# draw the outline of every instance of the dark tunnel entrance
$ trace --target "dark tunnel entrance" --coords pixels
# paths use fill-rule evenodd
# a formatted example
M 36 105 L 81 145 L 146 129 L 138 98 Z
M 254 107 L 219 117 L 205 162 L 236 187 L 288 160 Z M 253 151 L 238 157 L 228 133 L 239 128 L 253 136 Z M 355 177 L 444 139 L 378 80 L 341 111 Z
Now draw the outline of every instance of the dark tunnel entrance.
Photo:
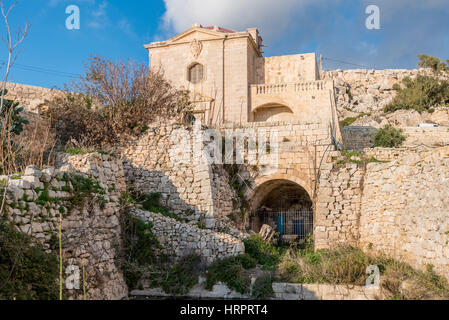
M 309 236 L 313 235 L 313 204 L 309 195 L 305 189 L 299 185 L 289 180 L 273 180 L 264 183 L 255 190 L 255 194 L 252 200 L 252 210 L 250 222 L 251 229 L 255 232 L 259 232 L 262 226 L 266 224 L 273 228 L 279 235 L 281 239 L 290 242 L 297 242 L 302 243 Z

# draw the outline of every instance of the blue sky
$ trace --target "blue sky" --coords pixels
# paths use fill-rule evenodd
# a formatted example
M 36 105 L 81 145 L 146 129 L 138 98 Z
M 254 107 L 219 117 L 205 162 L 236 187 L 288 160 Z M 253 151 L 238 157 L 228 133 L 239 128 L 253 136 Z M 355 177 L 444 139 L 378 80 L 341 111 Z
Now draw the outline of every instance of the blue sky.
M 416 54 L 425 53 L 449 59 L 449 0 L 242 0 L 146 0 L 19 0 L 17 6 L 11 14 L 10 21 L 13 28 L 28 22 L 32 25 L 10 77 L 10 81 L 48 87 L 60 87 L 72 81 L 72 76 L 81 73 L 89 55 L 96 54 L 113 59 L 130 59 L 147 63 L 147 52 L 142 46 L 148 42 L 166 39 L 188 28 L 195 22 L 241 30 L 251 27 L 258 27 L 264 40 L 266 56 L 311 52 L 322 54 L 325 58 L 347 62 L 353 65 L 326 59 L 324 65 L 326 69 L 367 67 L 372 68 L 415 68 L 417 61 Z M 75 4 L 80 7 L 81 30 L 66 30 L 66 6 Z M 381 30 L 369 30 L 365 28 L 366 7 L 373 4 L 380 8 Z M 3 62 L 6 58 L 6 49 L 0 47 L 0 57 Z M 6 28 L 0 22 L 0 32 L 3 36 Z M 4 0 L 7 6 L 12 0 Z

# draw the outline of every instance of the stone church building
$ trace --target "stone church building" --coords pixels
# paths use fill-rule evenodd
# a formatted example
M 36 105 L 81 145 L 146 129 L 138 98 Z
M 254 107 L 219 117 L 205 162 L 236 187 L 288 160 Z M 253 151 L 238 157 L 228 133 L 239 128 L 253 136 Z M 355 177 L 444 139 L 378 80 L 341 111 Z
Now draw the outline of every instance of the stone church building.
M 333 81 L 321 81 L 315 55 L 311 53 L 270 57 L 264 57 L 262 39 L 256 27 L 240 32 L 219 27 L 204 27 L 197 23 L 189 29 L 165 41 L 151 43 L 145 46 L 149 53 L 150 67 L 154 70 L 161 70 L 164 74 L 175 86 L 189 90 L 192 94 L 195 117 L 201 119 L 203 123 L 214 126 L 229 123 L 266 122 L 294 120 L 321 120 L 326 123 L 330 121 L 336 110 L 331 102 L 333 95 Z

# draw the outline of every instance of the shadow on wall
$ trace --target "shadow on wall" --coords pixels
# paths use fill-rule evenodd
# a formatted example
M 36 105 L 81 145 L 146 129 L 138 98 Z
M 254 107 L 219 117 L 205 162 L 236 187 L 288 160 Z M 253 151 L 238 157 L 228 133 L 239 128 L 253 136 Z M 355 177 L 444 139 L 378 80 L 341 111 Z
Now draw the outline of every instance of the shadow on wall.
M 134 166 L 132 163 L 132 159 L 127 159 L 123 159 L 125 171 L 125 179 L 128 190 L 135 190 L 147 194 L 157 193 L 161 194 L 160 203 L 161 205 L 170 209 L 182 219 L 186 219 L 190 221 L 196 221 L 201 222 L 201 218 L 206 212 L 202 210 L 200 205 L 202 198 L 201 193 L 187 194 L 185 192 L 186 187 L 181 188 L 185 190 L 180 190 L 171 180 L 167 175 L 168 171 L 158 170 L 149 170 L 141 166 Z M 186 179 L 180 183 L 183 184 L 188 184 L 193 185 L 194 181 L 193 177 L 183 177 Z M 185 199 L 181 199 L 181 194 L 189 198 Z M 187 204 L 186 200 L 192 202 Z
M 372 148 L 373 146 L 374 137 L 378 129 L 374 127 L 347 126 L 342 128 L 342 134 L 344 149 L 349 151 L 362 152 L 366 148 Z

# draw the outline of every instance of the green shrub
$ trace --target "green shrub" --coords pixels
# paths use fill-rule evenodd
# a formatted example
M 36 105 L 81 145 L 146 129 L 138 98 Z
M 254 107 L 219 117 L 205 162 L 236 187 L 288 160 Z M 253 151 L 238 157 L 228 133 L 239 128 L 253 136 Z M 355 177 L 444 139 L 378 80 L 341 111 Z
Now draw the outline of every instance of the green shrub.
M 386 125 L 385 127 L 378 130 L 375 135 L 373 142 L 375 147 L 384 147 L 391 148 L 400 147 L 407 138 L 402 134 L 402 130 L 394 128 L 390 125 Z
M 257 278 L 253 286 L 252 295 L 253 298 L 258 299 L 265 299 L 273 295 L 274 294 L 272 286 L 273 282 L 273 278 L 271 274 L 267 274 Z
M 436 57 L 430 56 L 423 54 L 418 55 L 420 61 L 418 64 L 419 67 L 428 68 L 432 69 L 432 70 L 435 74 L 448 73 L 449 73 L 449 60 L 446 60 L 446 63 L 442 61 L 438 58 Z
M 122 239 L 122 245 L 120 253 L 120 265 L 124 275 L 125 280 L 130 288 L 135 288 L 145 273 L 146 268 L 156 261 L 156 251 L 162 247 L 152 231 L 153 225 L 150 221 L 147 223 L 134 216 L 129 212 L 123 212 L 121 219 Z
M 403 109 L 410 110 L 408 109 L 415 110 L 419 112 L 428 111 L 435 107 L 449 103 L 449 81 L 445 80 L 441 80 L 435 77 L 431 76 L 418 75 L 414 80 L 408 77 L 404 78 L 402 82 L 402 87 L 397 85 L 393 87 L 397 92 L 397 94 L 391 103 L 386 106 L 384 110 L 387 114 L 395 111 Z
M 198 279 L 200 274 L 202 270 L 202 264 L 201 257 L 196 255 L 192 255 L 181 258 L 168 272 L 167 276 L 162 279 L 161 285 L 165 293 L 169 294 L 178 295 L 182 295 L 186 294 L 190 291 L 192 287 L 198 283 Z
M 363 285 L 366 280 L 366 268 L 369 264 L 369 258 L 361 250 L 346 246 L 342 246 L 333 250 L 321 250 L 311 251 L 307 250 L 299 251 L 289 251 L 282 259 L 279 265 L 279 274 L 282 280 L 300 283 L 321 283 L 344 284 L 352 284 Z
M 68 192 L 71 192 L 70 202 L 72 206 L 82 207 L 87 199 L 90 198 L 97 197 L 101 205 L 103 198 L 97 196 L 105 195 L 105 191 L 100 185 L 97 180 L 90 177 L 85 177 L 79 174 L 72 174 L 64 173 L 63 181 L 72 184 L 72 189 Z
M 262 265 L 262 269 L 273 269 L 279 261 L 281 257 L 285 250 L 264 241 L 260 235 L 254 235 L 244 240 L 245 252 L 250 256 L 255 259 L 258 264 Z
M 59 292 L 58 283 L 58 260 L 56 255 L 51 253 L 46 253 L 40 244 L 34 243 L 30 237 L 18 231 L 6 221 L 0 221 L 0 300 L 57 300 Z
M 354 117 L 348 117 L 341 121 L 340 122 L 340 126 L 343 127 L 350 126 L 357 120 L 365 116 L 370 116 L 370 114 L 362 113 Z
M 256 259 L 255 259 L 248 254 L 246 253 L 230 259 L 234 259 L 239 262 L 240 262 L 243 268 L 246 269 L 251 269 L 255 267 L 256 267 L 257 263 Z
M 127 201 L 138 204 L 142 205 L 142 209 L 153 213 L 157 213 L 170 218 L 174 219 L 178 221 L 182 221 L 182 219 L 176 214 L 172 212 L 166 207 L 160 204 L 161 193 L 149 193 L 149 194 L 137 192 L 133 192 L 130 194 L 126 194 L 121 196 L 127 197 Z
M 445 63 L 438 58 L 422 54 L 417 56 L 421 59 L 417 66 L 429 68 L 433 71 L 433 76 L 419 75 L 414 79 L 407 77 L 403 79 L 402 86 L 396 83 L 393 87 L 397 94 L 393 101 L 385 107 L 384 111 L 388 113 L 403 109 L 412 109 L 420 112 L 427 111 L 433 113 L 435 107 L 448 105 L 449 99 L 449 81 L 445 79 L 441 79 L 440 75 L 449 73 L 449 59 Z
M 208 269 L 206 281 L 206 289 L 211 290 L 216 283 L 221 282 L 227 285 L 231 289 L 239 293 L 244 294 L 249 293 L 250 285 L 251 281 L 249 272 L 245 271 L 245 267 L 248 269 L 255 266 L 255 261 L 246 255 L 241 256 L 232 257 L 215 261 Z

